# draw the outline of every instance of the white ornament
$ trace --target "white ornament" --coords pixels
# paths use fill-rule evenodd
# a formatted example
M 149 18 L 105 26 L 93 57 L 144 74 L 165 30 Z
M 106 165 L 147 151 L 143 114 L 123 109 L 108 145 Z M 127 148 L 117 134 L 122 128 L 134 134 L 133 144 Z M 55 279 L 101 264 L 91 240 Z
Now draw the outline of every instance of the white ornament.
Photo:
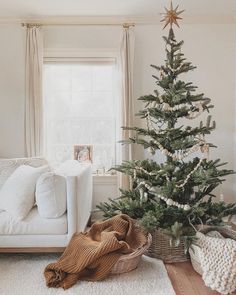
M 148 199 L 148 193 L 146 191 L 144 194 L 144 201 L 146 202 Z
M 162 105 L 162 109 L 163 111 L 167 111 L 171 110 L 170 105 L 167 103 L 163 103 Z
M 168 199 L 166 203 L 167 205 L 172 206 L 174 202 L 173 201 L 172 199 Z
M 184 205 L 183 209 L 186 211 L 190 210 L 190 206 L 186 204 L 187 205 Z

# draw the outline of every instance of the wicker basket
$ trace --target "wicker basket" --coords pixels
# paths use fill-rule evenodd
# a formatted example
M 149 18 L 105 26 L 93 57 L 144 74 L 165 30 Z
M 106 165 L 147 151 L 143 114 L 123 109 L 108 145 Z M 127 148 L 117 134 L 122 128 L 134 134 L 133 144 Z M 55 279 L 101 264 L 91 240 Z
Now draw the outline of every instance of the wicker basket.
M 220 227 L 208 226 L 204 226 L 200 228 L 199 227 L 199 231 L 205 234 L 209 232 L 209 231 L 213 231 L 215 230 L 217 231 L 226 238 L 230 238 L 236 240 L 236 231 L 235 231 L 231 228 L 227 226 L 228 227 Z M 201 267 L 200 260 L 200 253 L 201 249 L 200 247 L 196 245 L 192 245 L 192 246 L 189 250 L 189 252 L 191 260 L 192 265 L 195 271 L 201 275 L 202 275 L 203 271 Z
M 192 246 L 189 250 L 190 257 L 192 265 L 194 270 L 201 275 L 202 275 L 202 271 L 203 272 L 201 267 L 199 254 L 199 250 L 200 250 L 198 246 L 192 245 Z
M 189 255 L 185 253 L 184 244 L 184 240 L 182 237 L 180 240 L 180 244 L 178 247 L 174 247 L 170 245 L 170 237 L 162 232 L 164 231 L 160 229 L 157 229 L 152 232 L 152 243 L 147 252 L 148 256 L 157 258 L 162 260 L 166 263 L 183 262 L 189 260 Z
M 110 272 L 110 274 L 119 274 L 131 271 L 137 268 L 137 267 L 142 255 L 148 249 L 151 244 L 152 240 L 152 238 L 151 234 L 148 234 L 147 241 L 147 242 L 142 248 L 138 249 L 132 253 L 130 254 L 122 255 L 113 267 Z

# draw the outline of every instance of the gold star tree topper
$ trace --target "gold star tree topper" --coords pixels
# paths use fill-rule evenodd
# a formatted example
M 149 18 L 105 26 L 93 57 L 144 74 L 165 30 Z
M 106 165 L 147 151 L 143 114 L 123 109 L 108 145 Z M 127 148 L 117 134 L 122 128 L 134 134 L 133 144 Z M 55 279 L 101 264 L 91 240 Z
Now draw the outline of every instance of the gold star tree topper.
M 167 27 L 170 24 L 171 29 L 173 24 L 174 24 L 179 27 L 178 20 L 181 20 L 182 18 L 178 16 L 185 11 L 184 10 L 178 11 L 179 5 L 174 9 L 173 10 L 173 5 L 171 0 L 170 9 L 167 9 L 165 6 L 166 13 L 164 13 L 164 17 L 161 21 L 161 22 L 165 22 L 165 25 L 163 29 Z

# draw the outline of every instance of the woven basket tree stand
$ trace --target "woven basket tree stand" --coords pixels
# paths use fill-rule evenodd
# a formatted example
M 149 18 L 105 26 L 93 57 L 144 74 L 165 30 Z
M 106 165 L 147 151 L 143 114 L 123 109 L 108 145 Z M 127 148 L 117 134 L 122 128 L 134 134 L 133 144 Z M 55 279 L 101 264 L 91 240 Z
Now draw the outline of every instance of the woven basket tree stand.
M 162 229 L 155 229 L 155 230 L 151 232 L 152 236 L 152 243 L 148 250 L 147 251 L 147 255 L 151 257 L 157 258 L 162 260 L 166 263 L 182 262 L 190 260 L 189 259 L 189 255 L 185 253 L 184 244 L 184 239 L 182 238 L 180 239 L 180 243 L 178 247 L 171 246 L 170 243 L 170 238 L 168 235 L 164 234 Z

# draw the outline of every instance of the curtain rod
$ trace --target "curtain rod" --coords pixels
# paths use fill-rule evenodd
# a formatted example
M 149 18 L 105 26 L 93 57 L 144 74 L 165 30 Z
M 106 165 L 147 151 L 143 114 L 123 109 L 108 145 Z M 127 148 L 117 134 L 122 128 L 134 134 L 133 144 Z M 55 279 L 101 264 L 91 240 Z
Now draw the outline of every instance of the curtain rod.
M 115 24 L 109 23 L 22 23 L 20 24 L 24 27 L 28 27 L 39 26 L 37 27 L 44 26 L 123 26 L 124 28 L 128 28 L 136 25 L 134 24 L 136 23 L 113 23 Z

